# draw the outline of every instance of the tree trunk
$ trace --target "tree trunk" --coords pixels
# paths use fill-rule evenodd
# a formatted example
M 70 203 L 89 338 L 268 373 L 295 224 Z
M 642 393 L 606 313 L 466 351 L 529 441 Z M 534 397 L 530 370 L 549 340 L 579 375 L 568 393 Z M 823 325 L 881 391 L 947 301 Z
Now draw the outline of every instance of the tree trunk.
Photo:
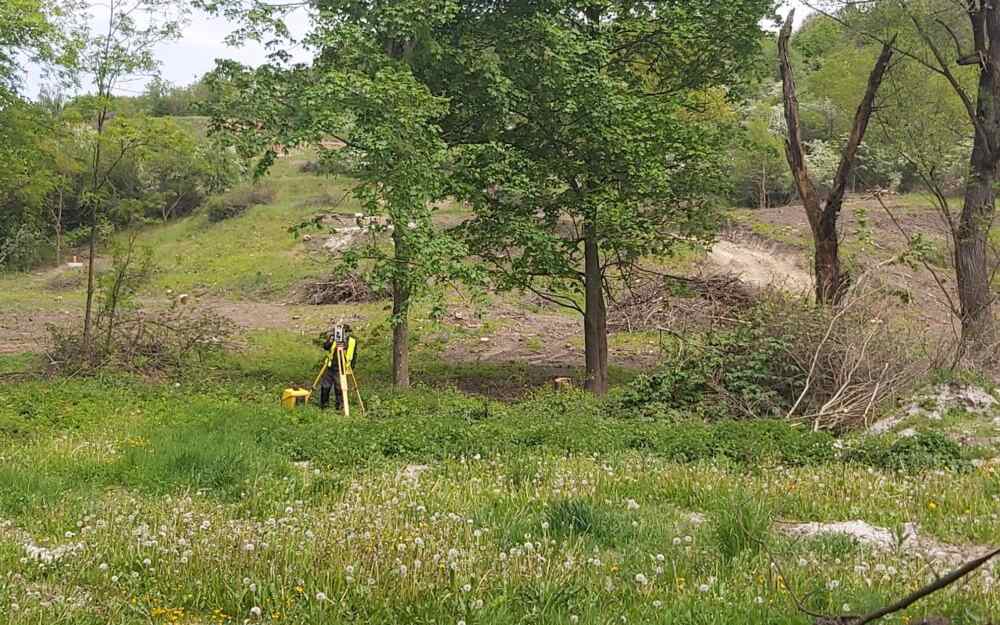
M 995 206 L 994 177 L 992 166 L 984 170 L 977 166 L 967 182 L 964 207 L 955 237 L 955 258 L 959 297 L 962 319 L 962 336 L 964 349 L 976 352 L 987 346 L 991 339 L 992 327 L 991 293 L 987 257 L 987 237 Z
M 593 226 L 587 226 L 585 236 L 585 292 L 586 296 L 585 319 L 585 355 L 587 375 L 587 388 L 596 395 L 601 396 L 606 395 L 609 387 L 608 367 L 607 314 L 603 285 L 603 277 L 600 262 L 600 254 L 595 232 Z
M 399 273 L 406 270 L 405 265 L 408 255 L 406 244 L 398 230 L 400 224 L 394 224 L 393 237 L 396 261 L 404 266 L 403 270 L 397 267 L 392 283 L 393 307 L 392 311 L 393 339 L 393 384 L 398 389 L 409 389 L 410 383 L 408 340 L 408 319 L 410 292 L 404 280 L 399 277 Z
M 1000 81 L 996 74 L 1000 67 L 1000 12 L 995 5 L 984 3 L 978 11 L 970 12 L 974 31 L 978 62 L 980 66 L 976 107 L 976 129 L 962 213 L 954 233 L 955 258 L 959 300 L 962 318 L 962 346 L 964 351 L 974 355 L 988 347 L 993 339 L 993 327 L 990 276 L 987 257 L 987 241 L 995 210 L 995 194 L 994 187 L 997 177 L 997 164 L 1000 159 Z
M 762 209 L 768 209 L 768 187 L 767 170 L 766 163 L 762 165 L 760 189 L 759 207 Z
M 97 233 L 97 208 L 93 205 L 91 212 L 89 246 L 88 271 L 87 291 L 85 312 L 83 344 L 85 351 L 89 353 L 92 343 L 93 307 L 93 303 L 95 291 L 95 264 Z
M 62 220 L 64 208 L 64 195 L 61 186 L 58 190 L 59 201 L 55 218 L 55 233 L 56 237 L 55 244 L 55 253 L 57 266 L 62 266 L 62 252 L 63 230 Z
M 84 324 L 83 347 L 85 354 L 92 357 L 93 321 L 93 303 L 95 291 L 95 264 L 98 216 L 98 201 L 96 197 L 100 186 L 99 182 L 101 157 L 101 141 L 104 125 L 107 115 L 107 106 L 106 103 L 98 114 L 96 127 L 97 137 L 94 150 L 92 178 L 92 191 L 94 195 L 87 204 L 90 209 L 90 226 L 87 293 Z M 99 88 L 99 93 L 103 94 L 103 90 Z
M 815 288 L 816 302 L 821 303 L 838 303 L 843 293 L 844 280 L 841 272 L 841 266 L 839 258 L 839 241 L 836 220 L 829 218 L 830 213 L 826 213 L 821 217 L 819 227 L 814 230 L 815 258 L 815 271 L 816 281 Z

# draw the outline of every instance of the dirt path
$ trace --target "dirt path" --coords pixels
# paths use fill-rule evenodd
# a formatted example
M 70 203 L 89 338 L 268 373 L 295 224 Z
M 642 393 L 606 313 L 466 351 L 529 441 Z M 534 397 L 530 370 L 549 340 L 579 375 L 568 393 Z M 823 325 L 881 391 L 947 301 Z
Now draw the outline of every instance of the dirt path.
M 723 240 L 716 243 L 710 253 L 708 259 L 718 270 L 738 276 L 742 281 L 754 287 L 763 288 L 772 286 L 794 292 L 806 292 L 812 287 L 812 276 L 796 264 L 793 258 L 773 251 L 766 250 L 749 243 L 739 243 Z

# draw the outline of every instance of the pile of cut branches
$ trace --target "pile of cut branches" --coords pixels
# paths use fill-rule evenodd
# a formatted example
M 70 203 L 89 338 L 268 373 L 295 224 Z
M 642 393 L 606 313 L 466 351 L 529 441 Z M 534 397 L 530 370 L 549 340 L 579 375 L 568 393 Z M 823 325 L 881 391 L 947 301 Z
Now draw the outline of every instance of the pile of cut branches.
M 720 322 L 733 323 L 738 316 L 738 312 L 752 306 L 755 300 L 753 293 L 733 275 L 716 275 L 696 278 L 657 276 L 643 279 L 625 289 L 624 295 L 612 303 L 609 312 L 608 326 L 610 332 L 630 332 L 656 330 L 666 330 L 683 333 L 695 326 L 716 325 Z
M 236 346 L 234 340 L 237 330 L 235 323 L 209 308 L 176 304 L 169 309 L 157 311 L 138 310 L 123 312 L 117 315 L 111 326 L 109 317 L 100 318 L 95 327 L 95 339 L 90 346 L 85 345 L 79 332 L 53 326 L 48 326 L 53 345 L 48 354 L 50 368 L 57 372 L 70 375 L 112 368 L 147 375 L 180 371 L 193 362 L 202 360 L 208 354 Z
M 305 283 L 301 289 L 301 302 L 311 305 L 348 304 L 355 303 L 368 303 L 385 299 L 390 295 L 385 289 L 376 289 L 360 274 L 349 272 L 333 274 L 327 277 Z

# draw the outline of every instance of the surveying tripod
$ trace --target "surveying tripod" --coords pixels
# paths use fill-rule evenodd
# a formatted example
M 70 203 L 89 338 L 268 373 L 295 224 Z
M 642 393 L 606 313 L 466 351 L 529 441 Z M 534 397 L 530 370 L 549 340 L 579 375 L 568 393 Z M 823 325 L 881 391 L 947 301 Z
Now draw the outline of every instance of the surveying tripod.
M 338 343 L 335 348 L 335 353 L 337 360 L 339 375 L 339 390 L 342 398 L 345 416 L 350 416 L 349 395 L 349 389 L 348 384 L 349 380 L 353 382 L 354 388 L 362 414 L 363 416 L 366 411 L 355 374 L 347 361 L 343 346 Z M 329 357 L 325 362 L 314 382 L 312 387 L 314 394 L 319 385 L 329 366 L 330 360 Z

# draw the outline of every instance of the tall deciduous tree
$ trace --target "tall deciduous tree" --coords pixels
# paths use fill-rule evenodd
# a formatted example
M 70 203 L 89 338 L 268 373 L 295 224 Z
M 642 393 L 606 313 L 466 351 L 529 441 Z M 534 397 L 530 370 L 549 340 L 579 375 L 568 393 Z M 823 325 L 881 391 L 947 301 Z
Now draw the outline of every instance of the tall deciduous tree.
M 792 10 L 779 36 L 779 58 L 783 87 L 783 96 L 788 136 L 786 142 L 787 159 L 790 167 L 813 234 L 815 263 L 816 299 L 819 303 L 837 303 L 843 292 L 846 278 L 842 275 L 839 253 L 839 235 L 837 224 L 852 169 L 875 107 L 875 99 L 893 55 L 893 42 L 886 43 L 870 75 L 865 93 L 857 110 L 852 128 L 829 193 L 825 199 L 821 198 L 809 174 L 803 144 L 798 99 L 789 53 L 794 15 Z
M 153 53 L 156 45 L 178 36 L 185 17 L 186 5 L 179 0 L 108 0 L 107 4 L 98 5 L 105 11 L 101 31 L 89 37 L 81 58 L 80 71 L 86 80 L 92 81 L 95 93 L 94 127 L 96 131 L 84 200 L 90 229 L 87 292 L 84 323 L 83 344 L 88 351 L 92 346 L 93 318 L 95 286 L 95 265 L 100 213 L 109 193 L 108 184 L 115 170 L 130 150 L 139 144 L 126 134 L 117 145 L 118 150 L 109 157 L 105 152 L 104 132 L 113 115 L 114 93 L 124 82 L 153 73 L 158 65 Z
M 410 383 L 408 320 L 412 302 L 439 281 L 471 273 L 462 261 L 467 253 L 459 241 L 436 228 L 432 218 L 447 189 L 447 148 L 437 122 L 447 114 L 449 101 L 435 95 L 414 74 L 413 67 L 443 45 L 438 37 L 441 27 L 455 17 L 460 5 L 452 0 L 320 0 L 305 42 L 316 53 L 312 64 L 289 66 L 286 53 L 277 54 L 271 63 L 253 70 L 229 62 L 221 65 L 215 77 L 225 83 L 228 96 L 215 113 L 217 127 L 234 131 L 246 153 L 264 153 L 259 171 L 266 170 L 277 155 L 274 146 L 291 147 L 309 145 L 319 148 L 324 157 L 349 162 L 359 183 L 354 192 L 370 216 L 387 216 L 390 226 L 374 219 L 368 244 L 343 256 L 349 265 L 372 262 L 375 276 L 392 286 L 393 376 L 396 387 L 406 388 Z M 255 36 L 263 32 L 287 33 L 280 7 L 252 2 L 222 2 L 205 4 L 239 19 L 245 27 L 238 36 Z M 381 243 L 380 234 L 391 236 L 390 252 Z
M 608 390 L 607 294 L 616 275 L 628 275 L 646 255 L 668 255 L 680 241 L 711 236 L 716 221 L 708 195 L 719 187 L 721 128 L 706 111 L 720 91 L 738 86 L 761 41 L 760 22 L 773 6 L 769 0 L 666 0 L 643 2 L 620 0 L 558 0 L 548 1 L 467 2 L 455 39 L 461 42 L 460 70 L 427 81 L 453 100 L 452 114 L 446 124 L 448 141 L 461 155 L 456 169 L 464 180 L 457 193 L 473 204 L 477 216 L 466 228 L 471 249 L 490 264 L 499 287 L 524 289 L 583 314 L 588 387 L 602 395 Z

